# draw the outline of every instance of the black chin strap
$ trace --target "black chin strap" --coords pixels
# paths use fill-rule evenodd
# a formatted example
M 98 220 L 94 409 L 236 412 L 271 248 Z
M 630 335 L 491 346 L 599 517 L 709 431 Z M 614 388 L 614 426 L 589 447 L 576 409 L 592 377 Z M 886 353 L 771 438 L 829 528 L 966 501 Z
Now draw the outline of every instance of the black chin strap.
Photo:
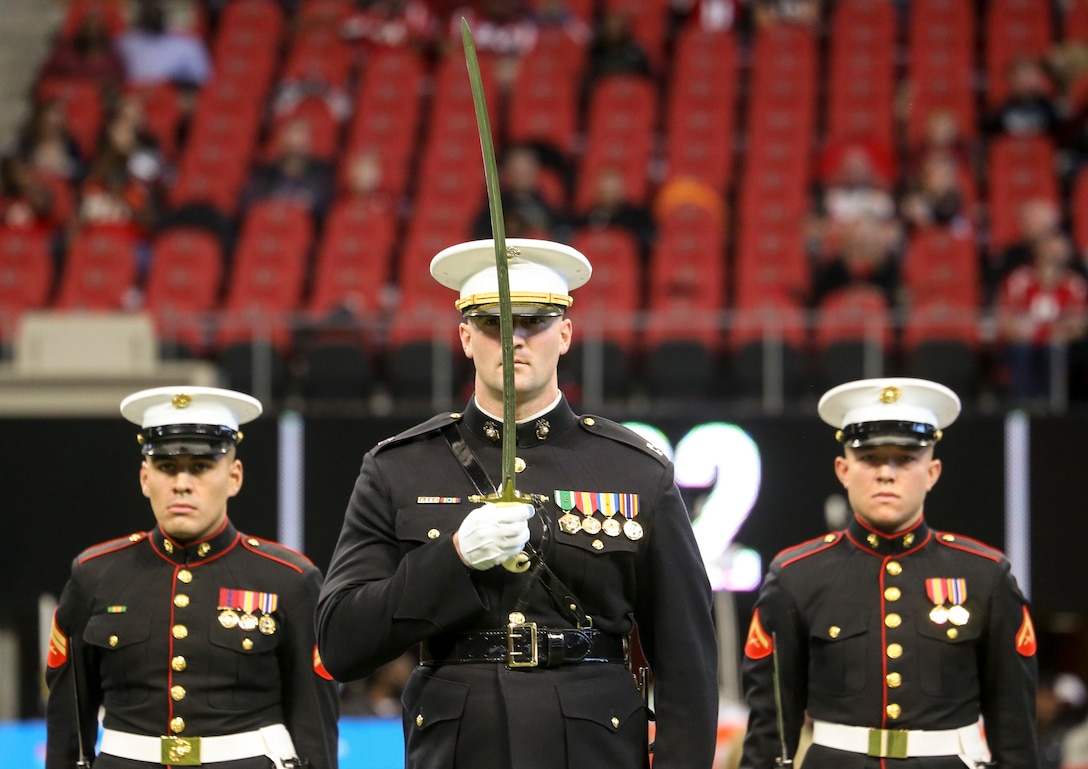
M 530 559 L 529 573 L 535 576 L 544 587 L 555 608 L 577 629 L 592 627 L 592 620 L 585 612 L 579 600 L 548 566 L 541 551 L 530 543 L 526 543 L 525 550 Z M 456 423 L 452 423 L 441 430 L 453 454 L 481 497 L 497 494 L 497 490 L 478 458 L 465 441 Z M 531 501 L 542 522 L 543 532 L 541 548 L 549 541 L 553 523 L 546 510 L 547 496 L 532 493 Z M 524 612 L 528 605 L 528 595 L 535 581 L 528 580 L 520 592 L 515 605 L 515 611 Z

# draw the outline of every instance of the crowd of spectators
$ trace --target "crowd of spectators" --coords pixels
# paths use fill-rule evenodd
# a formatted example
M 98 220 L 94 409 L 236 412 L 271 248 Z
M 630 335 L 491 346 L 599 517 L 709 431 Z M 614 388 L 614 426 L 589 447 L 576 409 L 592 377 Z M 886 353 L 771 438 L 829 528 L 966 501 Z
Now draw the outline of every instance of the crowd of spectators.
M 978 245 L 979 315 L 993 319 L 984 370 L 992 390 L 1029 405 L 1046 401 L 1058 372 L 1075 398 L 1088 398 L 1085 285 L 1088 263 L 1072 233 L 1073 210 L 1065 205 L 1088 155 L 1088 99 L 1084 95 L 1088 53 L 1064 41 L 1043 57 L 1017 57 L 1008 64 L 1001 99 L 980 110 L 979 125 L 966 134 L 950 111 L 936 109 L 927 116 L 919 138 L 890 147 L 862 138 L 814 146 L 812 204 L 804 230 L 809 270 L 805 308 L 815 311 L 830 294 L 857 284 L 876 286 L 893 312 L 911 310 L 901 277 L 912 234 L 937 228 Z M 130 232 L 141 280 L 157 234 L 185 219 L 169 202 L 196 98 L 214 75 L 212 52 L 219 18 L 229 1 L 72 0 L 87 9 L 59 38 L 38 72 L 32 115 L 0 164 L 0 219 L 6 227 L 41 227 L 54 235 L 57 267 L 62 270 L 66 245 L 80 230 L 109 226 Z M 511 101 L 520 66 L 547 33 L 558 30 L 585 56 L 578 80 L 580 116 L 598 83 L 620 75 L 641 78 L 663 93 L 678 32 L 689 26 L 732 33 L 743 45 L 769 26 L 791 24 L 826 33 L 832 5 L 820 0 L 669 0 L 665 35 L 656 48 L 637 32 L 623 3 L 574 3 L 561 0 L 479 0 L 466 4 L 444 0 L 354 0 L 334 28 L 337 39 L 349 46 L 357 72 L 388 48 L 413 50 L 432 68 L 447 52 L 460 50 L 460 18 L 469 20 L 478 50 L 493 64 L 500 111 Z M 695 181 L 652 172 L 651 195 L 634 195 L 617 168 L 596 169 L 594 179 L 580 179 L 578 149 L 540 142 L 504 143 L 499 129 L 506 234 L 569 240 L 584 229 L 617 228 L 631 234 L 646 268 L 658 235 L 663 207 L 696 201 L 732 227 L 728 211 L 734 190 L 697 189 Z M 311 211 L 318 234 L 332 207 L 343 198 L 365 199 L 404 225 L 411 219 L 413 188 L 390 188 L 381 146 L 330 157 L 315 150 L 314 126 L 296 115 L 301 103 L 319 99 L 342 135 L 353 114 L 354 83 L 311 76 L 279 77 L 268 93 L 261 139 L 235 210 L 223 216 L 235 231 L 250 205 L 271 198 L 289 199 Z M 987 144 L 1002 136 L 1044 136 L 1056 148 L 1062 199 L 1021 200 L 1018 236 L 1011 243 L 990 245 L 984 200 Z M 65 113 L 72 81 L 92 84 L 101 96 L 101 119 L 93 136 Z M 139 89 L 164 85 L 173 90 L 181 111 L 166 135 L 153 125 Z M 464 237 L 486 237 L 491 233 L 487 200 L 481 198 Z M 305 0 L 276 0 L 287 13 L 289 37 Z M 575 185 L 592 188 L 587 207 L 573 206 Z M 722 259 L 733 259 L 728 243 Z

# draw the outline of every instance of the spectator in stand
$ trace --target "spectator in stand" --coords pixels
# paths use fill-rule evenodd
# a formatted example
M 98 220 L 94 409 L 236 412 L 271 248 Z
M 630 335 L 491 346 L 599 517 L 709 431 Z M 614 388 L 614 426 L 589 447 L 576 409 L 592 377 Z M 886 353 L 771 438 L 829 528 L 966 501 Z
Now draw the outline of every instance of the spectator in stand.
M 593 30 L 589 23 L 570 8 L 567 0 L 538 0 L 533 4 L 532 17 L 540 30 L 553 29 L 560 29 L 573 41 L 583 47 L 589 44 L 593 34 Z
M 917 173 L 935 153 L 948 157 L 956 166 L 958 172 L 972 172 L 974 167 L 971 145 L 961 132 L 955 115 L 951 110 L 940 108 L 933 110 L 926 115 L 921 136 L 909 149 L 906 167 L 906 173 Z
M 569 233 L 569 223 L 565 214 L 550 202 L 542 187 L 542 170 L 539 155 L 533 147 L 525 145 L 514 145 L 507 150 L 501 164 L 501 199 L 504 216 L 514 215 L 524 228 L 522 237 L 564 240 Z M 489 204 L 485 200 L 475 218 L 472 230 L 474 239 L 492 238 Z
M 992 136 L 1002 135 L 1013 136 L 1057 136 L 1061 116 L 1046 71 L 1041 62 L 1031 57 L 1018 57 L 1009 64 L 1007 72 L 1007 96 L 985 120 L 986 131 Z
M 652 215 L 646 207 L 633 204 L 629 198 L 623 174 L 617 168 L 607 167 L 601 170 L 596 180 L 595 189 L 596 193 L 591 206 L 576 221 L 576 227 L 619 227 L 631 233 L 637 241 L 643 261 L 648 261 L 650 248 L 656 233 L 656 228 Z
M 58 99 L 48 99 L 35 104 L 32 113 L 17 142 L 17 151 L 21 158 L 36 171 L 74 182 L 82 176 L 84 161 L 77 142 L 67 127 L 63 102 Z
M 1018 401 L 1044 400 L 1051 395 L 1053 355 L 1065 352 L 1068 343 L 1084 336 L 1088 319 L 1088 281 L 1071 268 L 1072 248 L 1064 234 L 1052 233 L 1037 240 L 1032 248 L 1033 258 L 1031 263 L 1014 269 L 1001 283 L 996 308 L 1000 338 L 1004 346 L 1004 355 L 1009 375 L 1009 396 Z
M 965 195 L 960 183 L 955 162 L 950 155 L 935 152 L 925 162 L 916 174 L 911 174 L 906 181 L 906 187 L 901 206 L 902 217 L 909 227 L 917 229 L 936 227 L 948 228 L 958 235 L 969 235 L 973 228 L 965 204 Z
M 203 41 L 196 36 L 170 29 L 163 0 L 139 0 L 134 24 L 117 38 L 116 47 L 124 61 L 127 82 L 132 85 L 165 82 L 169 82 L 187 87 L 201 86 L 211 74 L 210 57 Z
M 427 3 L 422 0 L 364 0 L 357 3 L 355 11 L 346 19 L 341 28 L 341 36 L 361 47 L 365 59 L 385 49 L 394 48 L 410 48 L 422 54 L 431 54 L 438 31 L 438 20 Z
M 670 12 L 682 23 L 689 23 L 697 25 L 701 30 L 715 32 L 733 29 L 738 23 L 741 11 L 742 0 L 669 0 Z
M 751 0 L 751 10 L 753 25 L 758 30 L 782 23 L 793 24 L 813 29 L 818 28 L 822 15 L 821 0 Z
M 0 159 L 0 226 L 52 230 L 59 224 L 53 194 L 49 186 L 30 172 L 24 160 L 16 154 L 9 154 Z
M 70 38 L 61 38 L 40 71 L 39 79 L 60 78 L 87 79 L 99 85 L 107 95 L 123 85 L 125 78 L 125 63 L 114 48 L 114 43 L 105 19 L 100 13 L 92 9 L 81 15 L 79 26 Z
M 135 125 L 121 116 L 111 121 L 103 135 L 89 171 L 80 188 L 80 196 L 76 226 L 110 226 L 127 230 L 132 235 L 137 251 L 138 266 L 142 277 L 147 266 L 149 240 L 158 223 L 159 203 L 152 184 L 135 173 L 132 168 L 141 168 L 139 139 Z
M 1023 202 L 1018 209 L 1019 238 L 1009 245 L 990 254 L 985 262 L 983 270 L 983 283 L 987 303 L 992 303 L 996 296 L 999 284 L 1015 269 L 1032 262 L 1036 242 L 1044 238 L 1061 233 L 1061 210 L 1056 202 L 1046 198 L 1031 198 Z
M 348 157 L 337 195 L 338 201 L 351 201 L 365 203 L 367 211 L 378 217 L 393 216 L 398 217 L 406 211 L 408 201 L 396 191 L 389 188 L 384 179 L 381 151 L 373 147 L 365 147 L 358 150 Z
M 894 308 L 898 303 L 900 285 L 899 266 L 891 231 L 886 222 L 871 216 L 862 216 L 843 226 L 840 244 L 832 255 L 816 264 L 813 275 L 813 306 L 819 306 L 827 296 L 837 290 L 854 285 L 867 284 L 877 287 L 884 293 L 889 306 Z
M 585 82 L 585 88 L 590 90 L 601 79 L 612 75 L 631 74 L 651 78 L 654 73 L 648 53 L 632 32 L 628 12 L 616 7 L 606 9 L 595 26 L 594 34 L 589 46 Z
M 166 163 L 161 150 L 159 141 L 148 125 L 147 116 L 143 103 L 137 96 L 125 95 L 116 100 L 112 108 L 107 124 L 107 130 L 118 134 L 117 139 L 126 145 L 128 167 L 131 174 L 152 189 L 156 194 L 160 194 Z
M 1063 762 L 1064 745 L 1067 735 L 1085 716 L 1086 691 L 1084 682 L 1075 674 L 1049 671 L 1040 674 L 1036 696 L 1037 732 L 1040 769 L 1061 769 Z
M 272 197 L 292 199 L 307 208 L 318 224 L 323 220 L 334 195 L 334 170 L 329 163 L 316 159 L 311 152 L 311 138 L 309 125 L 302 119 L 290 121 L 283 127 L 278 155 L 270 162 L 259 165 L 254 171 L 246 195 L 246 204 Z
M 456 8 L 450 15 L 448 50 L 460 53 L 462 46 L 461 18 L 465 18 L 469 25 L 477 52 L 481 59 L 490 59 L 493 65 L 493 73 L 500 91 L 505 92 L 512 86 L 517 72 L 517 66 L 522 56 L 532 51 L 536 44 L 538 33 L 536 20 L 528 11 L 526 0 L 481 0 L 475 4 Z

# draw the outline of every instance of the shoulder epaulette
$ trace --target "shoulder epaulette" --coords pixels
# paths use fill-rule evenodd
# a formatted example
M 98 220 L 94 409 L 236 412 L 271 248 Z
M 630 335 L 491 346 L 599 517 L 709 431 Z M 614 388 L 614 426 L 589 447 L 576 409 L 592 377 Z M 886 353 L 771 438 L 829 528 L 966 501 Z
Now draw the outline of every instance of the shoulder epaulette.
M 833 547 L 845 539 L 842 531 L 828 533 L 823 536 L 806 541 L 781 551 L 775 558 L 773 563 L 784 567 Z
M 578 420 L 581 427 L 588 432 L 625 444 L 657 459 L 663 465 L 668 465 L 669 461 L 662 450 L 637 433 L 613 421 L 603 417 L 592 415 L 583 415 Z
M 147 532 L 138 532 L 125 537 L 118 538 L 95 545 L 84 550 L 76 559 L 78 563 L 83 563 L 92 559 L 125 549 L 146 540 Z
M 277 542 L 243 534 L 241 538 L 241 544 L 247 550 L 255 554 L 286 566 L 300 573 L 313 565 L 309 558 L 300 552 Z
M 382 440 L 374 447 L 373 451 L 377 452 L 419 436 L 434 432 L 447 425 L 460 421 L 463 416 L 458 412 L 446 412 L 435 416 L 396 435 Z
M 944 532 L 935 532 L 935 537 L 937 542 L 948 547 L 989 559 L 996 562 L 1006 560 L 1006 555 L 1001 551 L 977 540 L 961 535 Z

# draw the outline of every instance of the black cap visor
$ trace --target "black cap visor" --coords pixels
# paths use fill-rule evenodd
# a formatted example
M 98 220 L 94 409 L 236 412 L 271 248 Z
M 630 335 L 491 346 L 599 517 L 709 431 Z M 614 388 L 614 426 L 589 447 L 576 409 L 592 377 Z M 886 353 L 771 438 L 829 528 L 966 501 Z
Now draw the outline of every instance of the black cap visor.
M 840 431 L 838 438 L 843 445 L 852 448 L 861 448 L 882 445 L 893 445 L 923 447 L 936 443 L 940 436 L 940 431 L 930 424 L 905 421 L 873 421 L 848 425 Z
M 137 437 L 142 446 L 142 453 L 146 456 L 205 456 L 225 454 L 241 440 L 241 433 L 226 426 L 216 425 L 185 424 L 144 428 Z

